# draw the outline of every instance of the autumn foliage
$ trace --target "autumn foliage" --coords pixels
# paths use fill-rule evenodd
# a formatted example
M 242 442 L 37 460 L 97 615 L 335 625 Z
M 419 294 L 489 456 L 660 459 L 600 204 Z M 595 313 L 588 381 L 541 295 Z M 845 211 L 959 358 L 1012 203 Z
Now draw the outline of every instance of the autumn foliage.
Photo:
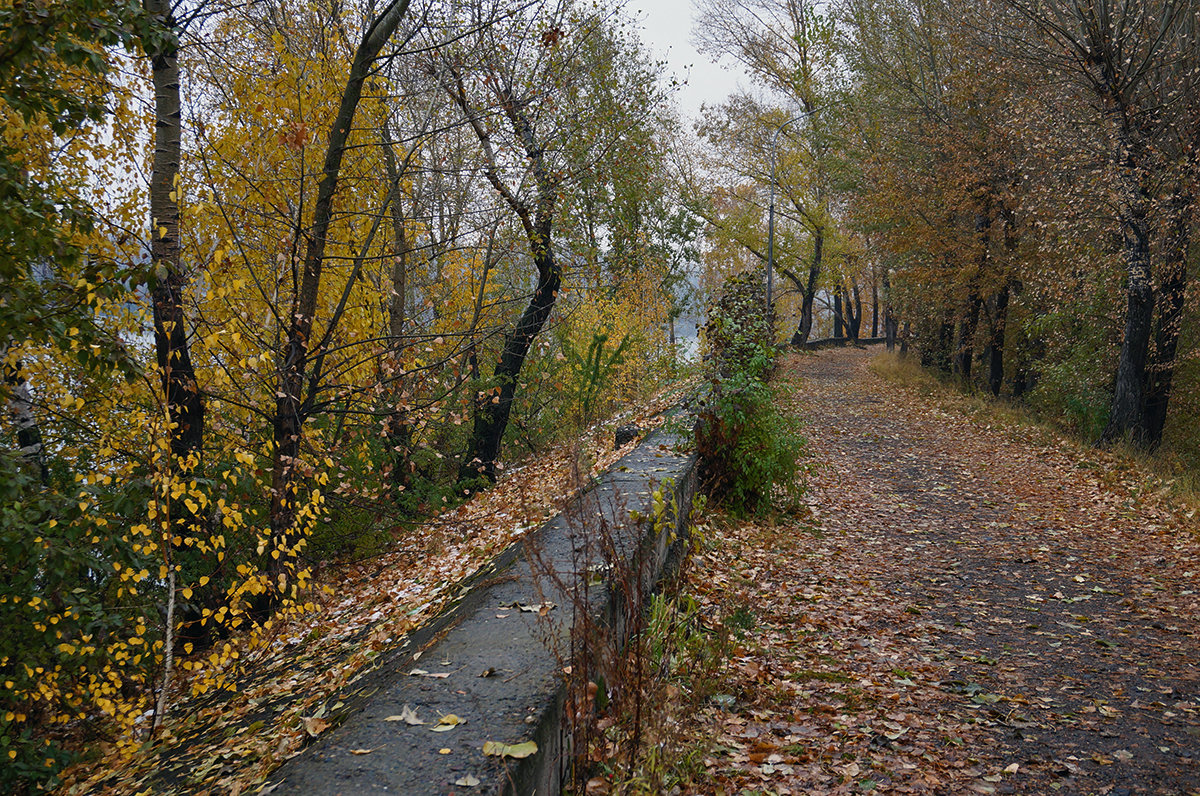
M 0 624 L 0 790 L 49 785 L 78 750 L 130 755 L 149 740 L 171 741 L 171 710 L 181 699 L 235 694 L 248 652 L 275 644 L 277 628 L 322 603 L 319 566 L 424 545 L 411 529 L 483 484 L 463 474 L 502 475 L 506 463 L 579 433 L 674 377 L 677 358 L 666 328 L 679 311 L 681 271 L 665 157 L 671 124 L 650 62 L 612 14 L 569 2 L 536 4 L 518 12 L 480 1 L 468 19 L 436 3 L 411 13 L 407 2 L 211 4 L 193 9 L 155 2 L 106 4 L 75 0 L 57 4 L 7 4 L 0 14 L 5 43 L 0 68 L 0 202 L 29 216 L 6 216 L 0 337 L 5 412 L 0 429 Z M 533 161 L 518 149 L 536 137 Z M 534 305 L 541 316 L 532 326 L 523 308 Z
M 1129 4 L 1069 2 L 1046 6 L 1013 0 L 974 4 L 938 1 L 917 11 L 901 4 L 853 0 L 839 5 L 843 47 L 852 78 L 850 94 L 861 181 L 850 194 L 849 217 L 876 240 L 889 269 L 897 305 L 926 364 L 966 386 L 1023 401 L 1090 438 L 1184 451 L 1194 444 L 1194 296 L 1197 148 L 1195 3 L 1167 0 Z

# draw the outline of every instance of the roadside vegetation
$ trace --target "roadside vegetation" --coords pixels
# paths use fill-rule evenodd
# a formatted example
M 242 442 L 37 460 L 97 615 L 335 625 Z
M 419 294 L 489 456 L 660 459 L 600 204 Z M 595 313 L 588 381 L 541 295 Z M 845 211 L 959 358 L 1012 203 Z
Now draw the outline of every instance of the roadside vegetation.
M 621 2 L 468 0 L 20 0 L 0 5 L 0 627 L 0 789 L 19 793 L 83 781 L 75 763 L 171 751 L 184 699 L 236 700 L 257 651 L 326 610 L 338 567 L 403 555 L 416 591 L 421 567 L 455 578 L 468 568 L 435 563 L 469 540 L 427 530 L 523 468 L 648 401 L 685 374 L 684 353 L 710 357 L 697 437 L 703 486 L 728 515 L 762 520 L 802 513 L 810 432 L 797 427 L 778 374 L 777 346 L 823 336 L 884 337 L 942 378 L 1117 451 L 1152 452 L 1164 483 L 1194 494 L 1200 469 L 1200 214 L 1200 0 L 921 0 L 696 0 L 695 40 L 707 55 L 735 60 L 751 85 L 685 121 L 672 100 L 681 78 L 649 50 Z M 711 305 L 703 344 L 689 333 Z

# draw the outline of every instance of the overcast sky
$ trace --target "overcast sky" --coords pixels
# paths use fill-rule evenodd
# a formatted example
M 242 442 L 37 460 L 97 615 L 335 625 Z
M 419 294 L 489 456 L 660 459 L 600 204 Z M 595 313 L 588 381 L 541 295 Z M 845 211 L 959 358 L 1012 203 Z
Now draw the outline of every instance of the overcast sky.
M 630 0 L 626 7 L 628 16 L 636 18 L 641 27 L 641 37 L 658 58 L 667 61 L 670 70 L 678 79 L 687 79 L 687 84 L 678 92 L 677 101 L 683 114 L 689 121 L 695 121 L 702 103 L 714 104 L 721 101 L 741 85 L 748 86 L 748 81 L 740 67 L 726 58 L 721 65 L 713 63 L 708 56 L 698 52 L 691 43 L 694 10 L 692 0 Z

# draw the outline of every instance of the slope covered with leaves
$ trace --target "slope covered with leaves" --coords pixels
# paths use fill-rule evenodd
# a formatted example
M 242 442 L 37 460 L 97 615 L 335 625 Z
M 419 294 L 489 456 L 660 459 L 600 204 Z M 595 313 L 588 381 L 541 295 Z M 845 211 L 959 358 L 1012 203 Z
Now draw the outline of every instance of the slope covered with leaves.
M 173 695 L 171 719 L 163 733 L 131 754 L 127 747 L 99 737 L 73 739 L 93 760 L 67 771 L 60 792 L 73 794 L 186 793 L 248 793 L 282 762 L 298 753 L 306 743 L 339 723 L 371 689 L 369 675 L 403 644 L 407 632 L 427 621 L 459 595 L 461 583 L 501 551 L 560 510 L 592 476 L 607 469 L 637 443 L 612 447 L 612 421 L 594 425 L 577 441 L 554 448 L 511 469 L 494 488 L 406 533 L 384 553 L 354 562 L 332 563 L 319 572 L 309 594 L 314 610 L 233 637 L 182 661 L 187 674 Z M 662 423 L 663 411 L 679 399 L 679 390 L 670 390 L 617 419 L 646 429 Z M 202 693 L 195 686 L 201 680 L 220 686 Z
M 1196 660 L 1200 547 L 1193 513 L 1167 502 L 1157 484 L 1110 455 L 1078 448 L 1028 428 L 988 426 L 914 390 L 886 383 L 866 369 L 870 354 L 852 349 L 792 357 L 785 366 L 801 377 L 796 408 L 806 420 L 815 460 L 808 517 L 767 524 L 717 524 L 693 574 L 698 597 L 735 640 L 716 697 L 690 724 L 683 744 L 704 748 L 703 765 L 685 791 L 730 793 L 1200 793 L 1200 670 Z

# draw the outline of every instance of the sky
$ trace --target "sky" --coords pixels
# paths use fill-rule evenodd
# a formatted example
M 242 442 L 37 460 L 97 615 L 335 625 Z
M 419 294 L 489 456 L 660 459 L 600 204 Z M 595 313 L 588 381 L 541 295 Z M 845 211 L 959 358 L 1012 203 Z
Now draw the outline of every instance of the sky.
M 688 80 L 676 97 L 682 114 L 689 122 L 697 120 L 701 103 L 717 104 L 741 85 L 748 86 L 749 82 L 741 68 L 726 57 L 721 64 L 713 63 L 707 55 L 699 53 L 691 43 L 694 11 L 692 0 L 629 0 L 626 9 L 628 15 L 635 18 L 641 26 L 641 37 L 658 58 L 667 61 L 669 70 L 678 78 Z

